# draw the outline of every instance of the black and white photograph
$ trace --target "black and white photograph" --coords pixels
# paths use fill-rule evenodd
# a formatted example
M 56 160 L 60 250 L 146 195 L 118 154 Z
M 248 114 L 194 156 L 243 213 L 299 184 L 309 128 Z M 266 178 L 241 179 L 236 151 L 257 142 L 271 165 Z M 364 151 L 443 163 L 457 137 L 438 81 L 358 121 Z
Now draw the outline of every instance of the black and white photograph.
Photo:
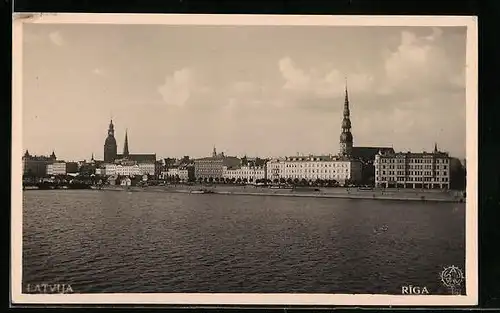
M 357 16 L 169 15 L 43 14 L 19 14 L 13 18 L 12 281 L 14 303 L 74 303 L 268 305 L 477 305 L 477 21 L 475 17 Z

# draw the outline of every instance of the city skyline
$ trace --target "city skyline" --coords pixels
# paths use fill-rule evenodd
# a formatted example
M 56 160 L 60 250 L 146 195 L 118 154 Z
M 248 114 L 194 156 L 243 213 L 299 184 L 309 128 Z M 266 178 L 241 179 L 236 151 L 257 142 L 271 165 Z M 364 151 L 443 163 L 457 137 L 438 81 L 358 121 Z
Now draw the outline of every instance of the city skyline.
M 346 75 L 348 85 L 354 146 L 391 146 L 398 151 L 431 151 L 436 141 L 441 149 L 460 159 L 465 159 L 465 27 L 342 27 L 210 26 L 80 25 L 26 25 L 24 32 L 23 109 L 23 149 L 35 154 L 48 154 L 55 150 L 58 158 L 70 160 L 90 159 L 92 152 L 97 160 L 101 158 L 109 120 L 113 118 L 118 146 L 118 152 L 122 152 L 126 128 L 131 153 L 156 153 L 157 157 L 209 156 L 214 145 L 219 152 L 239 156 L 283 156 L 301 154 L 338 154 Z M 170 46 L 179 35 L 187 39 Z M 253 38 L 250 45 L 241 38 Z

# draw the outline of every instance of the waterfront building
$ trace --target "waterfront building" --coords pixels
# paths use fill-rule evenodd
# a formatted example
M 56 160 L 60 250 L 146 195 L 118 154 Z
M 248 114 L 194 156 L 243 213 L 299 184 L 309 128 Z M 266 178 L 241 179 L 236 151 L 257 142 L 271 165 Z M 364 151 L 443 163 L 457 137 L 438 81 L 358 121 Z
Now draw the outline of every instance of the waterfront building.
M 78 162 L 66 162 L 66 173 L 78 173 L 79 171 L 79 166 Z
M 140 168 L 138 164 L 105 164 L 104 167 L 104 175 L 109 176 L 119 175 L 122 176 L 131 176 L 142 175 L 142 173 Z
M 269 160 L 266 165 L 266 173 L 267 179 L 271 180 L 273 182 L 277 182 L 281 179 L 279 178 L 284 178 L 285 168 L 285 158 L 276 158 Z
M 108 135 L 105 141 L 104 148 L 104 163 L 112 163 L 118 160 L 125 159 L 135 161 L 139 163 L 156 163 L 156 154 L 132 154 L 129 152 L 128 131 L 126 129 L 125 137 L 123 153 L 118 155 L 117 150 L 117 145 L 116 140 L 114 136 L 114 125 L 111 119 L 108 130 Z
M 126 177 L 120 180 L 120 185 L 123 186 L 131 186 L 131 182 L 132 182 L 130 178 L 128 177 Z
M 238 180 L 249 182 L 256 182 L 257 180 L 261 180 L 266 178 L 266 171 L 264 166 L 245 166 L 231 167 L 223 166 L 223 170 L 222 177 L 223 179 Z
M 460 159 L 451 157 L 450 160 L 450 189 L 459 190 L 465 190 L 466 186 L 466 174 L 465 161 L 466 160 L 462 161 Z
M 31 155 L 27 149 L 24 155 L 23 154 L 22 160 L 23 174 L 27 175 L 31 175 L 37 177 L 42 177 L 47 175 L 47 165 L 52 163 L 57 160 L 54 150 L 50 156 L 43 156 Z
M 375 156 L 375 185 L 378 187 L 393 188 L 413 188 L 436 189 L 450 189 L 450 158 L 448 153 L 439 151 L 436 144 L 432 153 L 427 152 L 417 153 L 408 152 L 388 153 L 381 152 Z
M 55 161 L 55 162 L 47 164 L 46 167 L 46 175 L 50 176 L 61 175 L 65 175 L 67 172 L 67 163 L 63 161 Z
M 334 156 L 296 156 L 270 160 L 267 164 L 267 178 L 274 182 L 281 179 L 299 181 L 304 180 L 311 182 L 318 180 L 328 180 L 335 181 L 341 184 L 352 183 L 356 183 L 360 181 L 362 177 L 362 165 L 360 161 Z
M 194 170 L 196 179 L 214 179 L 218 178 L 219 179 L 223 177 L 223 167 L 225 166 L 229 168 L 235 167 L 240 165 L 240 159 L 236 157 L 230 156 L 225 156 L 224 153 L 217 154 L 215 146 L 211 157 L 207 157 L 194 160 Z
M 352 155 L 353 141 L 353 136 L 351 132 L 352 124 L 351 126 L 350 113 L 348 94 L 347 86 L 346 84 L 345 93 L 345 97 L 343 113 L 343 118 L 341 126 L 341 131 L 339 149 L 340 147 L 339 155 L 343 157 L 349 157 Z

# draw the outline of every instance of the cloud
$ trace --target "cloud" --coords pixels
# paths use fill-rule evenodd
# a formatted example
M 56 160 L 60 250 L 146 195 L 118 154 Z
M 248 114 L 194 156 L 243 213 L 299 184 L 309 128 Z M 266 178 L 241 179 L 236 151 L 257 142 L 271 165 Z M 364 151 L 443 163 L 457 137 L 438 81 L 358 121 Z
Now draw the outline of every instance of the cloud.
M 163 99 L 167 104 L 181 107 L 186 105 L 186 104 L 192 96 L 196 84 L 193 70 L 189 68 L 184 68 L 174 72 L 172 75 L 168 75 L 166 76 L 164 84 L 158 87 L 158 92 L 162 95 Z
M 54 31 L 49 34 L 49 37 L 52 42 L 53 43 L 58 46 L 62 46 L 64 44 L 64 40 L 60 32 L 58 31 Z
M 99 68 L 96 68 L 92 70 L 92 73 L 99 76 L 103 76 L 105 73 L 105 71 L 104 70 Z

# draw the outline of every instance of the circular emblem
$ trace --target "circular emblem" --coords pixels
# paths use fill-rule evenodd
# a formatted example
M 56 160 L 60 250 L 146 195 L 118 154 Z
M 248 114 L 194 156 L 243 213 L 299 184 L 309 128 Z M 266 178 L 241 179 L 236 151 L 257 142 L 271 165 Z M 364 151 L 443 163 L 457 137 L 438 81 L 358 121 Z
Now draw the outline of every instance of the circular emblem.
M 463 281 L 464 277 L 462 272 L 458 267 L 454 266 L 447 266 L 441 273 L 441 279 L 443 283 L 446 287 L 452 288 L 459 287 Z

